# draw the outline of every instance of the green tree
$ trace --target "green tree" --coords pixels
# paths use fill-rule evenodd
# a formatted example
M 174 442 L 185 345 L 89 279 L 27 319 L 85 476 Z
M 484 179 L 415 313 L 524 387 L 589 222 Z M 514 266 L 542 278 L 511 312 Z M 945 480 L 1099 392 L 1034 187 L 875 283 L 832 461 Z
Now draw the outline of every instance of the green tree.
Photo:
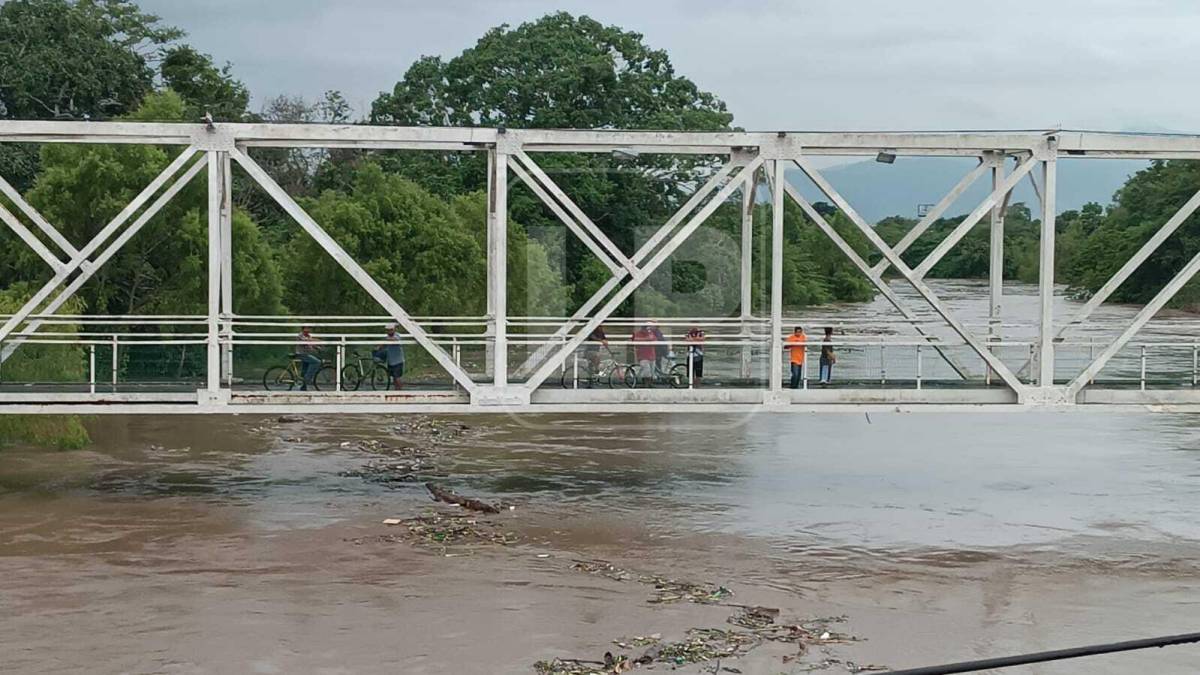
M 244 84 L 233 76 L 231 65 L 227 63 L 218 69 L 211 57 L 185 44 L 167 49 L 160 65 L 161 78 L 165 87 L 177 93 L 186 102 L 185 119 L 198 122 L 207 112 L 217 121 L 242 121 L 246 118 L 250 95 Z
M 1075 247 L 1065 255 L 1064 280 L 1085 296 L 1095 292 L 1200 188 L 1200 169 L 1195 162 L 1178 160 L 1160 160 L 1131 177 L 1115 196 L 1114 203 L 1102 217 L 1095 208 L 1088 209 L 1067 221 L 1065 233 Z M 1112 301 L 1144 303 L 1157 294 L 1200 249 L 1200 218 L 1194 213 L 1112 294 Z M 1174 304 L 1192 306 L 1200 302 L 1200 282 L 1193 280 L 1175 297 Z
M 482 314 L 485 308 L 486 235 L 484 194 L 475 193 L 444 201 L 406 178 L 384 172 L 377 164 L 366 163 L 356 171 L 349 193 L 329 190 L 306 202 L 305 208 L 348 253 L 410 313 L 415 315 Z M 302 234 L 294 238 L 286 251 L 287 259 L 304 262 L 286 265 L 288 306 L 305 314 L 379 314 L 379 305 L 309 236 Z M 527 238 L 519 224 L 508 224 L 510 312 L 545 309 L 562 293 L 541 246 Z

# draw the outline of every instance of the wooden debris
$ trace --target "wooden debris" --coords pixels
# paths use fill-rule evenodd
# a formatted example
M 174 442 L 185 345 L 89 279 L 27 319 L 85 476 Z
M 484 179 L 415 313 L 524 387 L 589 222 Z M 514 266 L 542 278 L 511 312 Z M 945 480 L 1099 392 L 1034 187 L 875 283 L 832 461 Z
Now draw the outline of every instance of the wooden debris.
M 496 506 L 484 502 L 477 499 L 463 497 L 438 486 L 431 482 L 428 482 L 424 485 L 431 494 L 434 501 L 449 503 L 458 505 L 466 509 L 474 511 L 495 514 L 500 513 L 500 509 Z

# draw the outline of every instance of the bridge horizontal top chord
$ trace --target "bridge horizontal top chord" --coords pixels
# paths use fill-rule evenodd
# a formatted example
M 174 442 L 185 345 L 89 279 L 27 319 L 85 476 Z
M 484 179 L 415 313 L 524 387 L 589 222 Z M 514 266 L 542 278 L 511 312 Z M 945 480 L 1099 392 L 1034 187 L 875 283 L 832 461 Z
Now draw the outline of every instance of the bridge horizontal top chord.
M 801 152 L 814 155 L 869 155 L 884 151 L 902 154 L 976 154 L 997 151 L 1015 153 L 1032 151 L 1045 147 L 1047 138 L 1055 138 L 1059 157 L 1200 157 L 1200 135 L 1122 133 L 1055 129 L 1016 131 L 907 132 L 869 131 L 716 131 L 712 132 L 546 129 L 504 129 L 485 127 L 401 127 L 391 126 L 259 123 L 221 123 L 210 127 L 204 124 L 140 122 L 77 122 L 4 120 L 0 122 L 0 142 L 208 144 L 214 135 L 245 147 L 348 147 L 390 149 L 483 150 L 508 144 L 537 152 L 604 152 L 629 148 L 649 153 L 686 154 L 728 154 L 735 151 L 756 150 L 773 154 Z

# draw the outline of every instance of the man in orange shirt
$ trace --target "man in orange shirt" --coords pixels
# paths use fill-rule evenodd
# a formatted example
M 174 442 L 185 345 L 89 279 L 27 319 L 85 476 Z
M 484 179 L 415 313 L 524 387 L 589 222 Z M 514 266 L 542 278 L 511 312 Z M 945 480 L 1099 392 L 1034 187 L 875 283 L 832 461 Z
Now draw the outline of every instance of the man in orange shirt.
M 792 335 L 786 338 L 787 348 L 790 353 L 790 388 L 795 389 L 799 388 L 802 376 L 805 356 L 806 341 L 807 337 L 801 326 L 796 326 Z

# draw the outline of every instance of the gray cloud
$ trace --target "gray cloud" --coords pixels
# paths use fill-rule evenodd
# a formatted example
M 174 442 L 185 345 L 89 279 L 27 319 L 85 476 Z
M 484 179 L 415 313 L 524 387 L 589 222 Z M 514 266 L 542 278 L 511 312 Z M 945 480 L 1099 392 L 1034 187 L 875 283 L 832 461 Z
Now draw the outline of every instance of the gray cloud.
M 769 1 L 743 6 L 733 2 L 616 0 L 596 5 L 580 2 L 449 0 L 435 4 L 374 0 L 323 2 L 312 0 L 210 0 L 186 3 L 175 0 L 142 0 L 141 5 L 190 32 L 192 42 L 220 60 L 229 60 L 260 101 L 283 92 L 314 97 L 329 88 L 340 88 L 361 112 L 380 91 L 389 89 L 421 54 L 452 56 L 473 44 L 487 28 L 502 23 L 516 24 L 562 8 L 643 33 L 650 44 L 668 50 L 678 71 L 725 99 L 738 124 L 751 129 L 928 129 L 1070 127 L 1117 129 L 1146 128 L 1200 132 L 1200 97 L 1191 86 L 1200 72 L 1200 4 L 1187 0 L 1055 0 L 1011 0 L 1005 3 L 964 2 L 960 0 L 848 0 Z

